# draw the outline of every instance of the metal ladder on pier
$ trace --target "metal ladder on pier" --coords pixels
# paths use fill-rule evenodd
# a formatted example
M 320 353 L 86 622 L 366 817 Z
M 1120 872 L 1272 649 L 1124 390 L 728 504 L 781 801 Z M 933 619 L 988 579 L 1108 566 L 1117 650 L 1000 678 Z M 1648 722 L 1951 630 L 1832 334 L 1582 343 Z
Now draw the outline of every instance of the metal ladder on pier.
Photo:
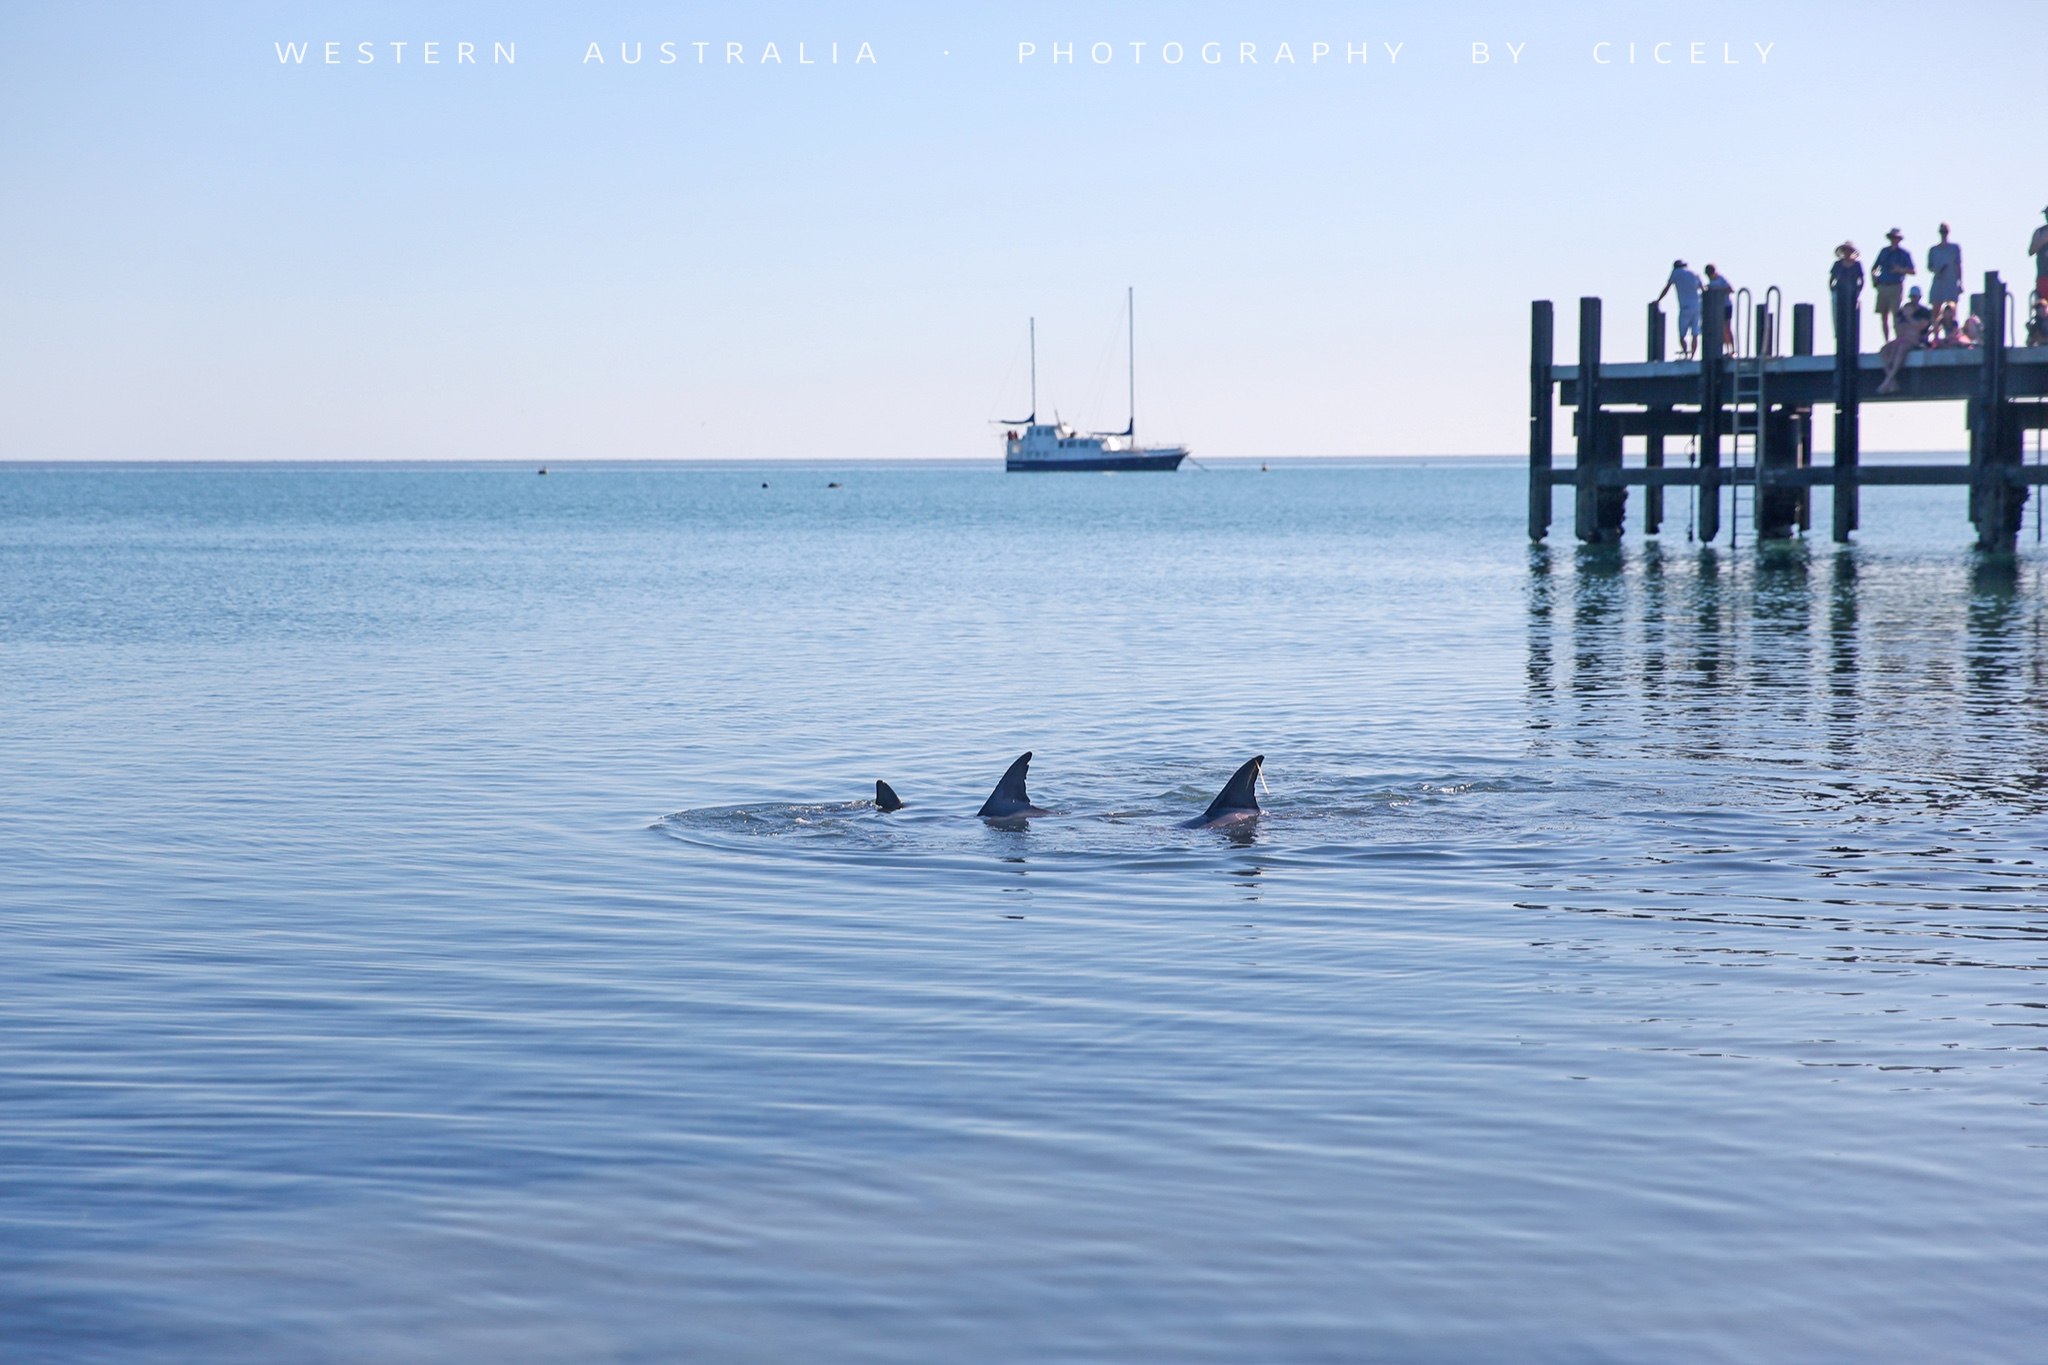
M 1739 544 L 1745 492 L 1750 505 L 1748 510 L 1753 531 L 1762 526 L 1759 471 L 1764 462 L 1767 431 L 1766 359 L 1775 351 L 1775 326 L 1781 302 L 1776 285 L 1766 291 L 1766 306 L 1760 314 L 1747 287 L 1736 292 L 1730 322 L 1734 334 L 1730 484 L 1731 489 L 1730 542 L 1731 550 Z

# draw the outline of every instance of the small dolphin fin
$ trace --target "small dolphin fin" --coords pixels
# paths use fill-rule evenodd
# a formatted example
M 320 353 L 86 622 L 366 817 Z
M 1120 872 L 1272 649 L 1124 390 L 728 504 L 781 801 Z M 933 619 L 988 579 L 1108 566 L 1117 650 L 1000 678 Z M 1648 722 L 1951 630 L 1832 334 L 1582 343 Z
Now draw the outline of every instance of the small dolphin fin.
M 877 780 L 875 784 L 875 805 L 881 812 L 893 812 L 903 808 L 904 803 L 894 790 L 885 781 Z
M 1256 794 L 1256 786 L 1262 771 L 1263 755 L 1254 757 L 1238 768 L 1201 817 L 1187 823 L 1187 827 L 1202 827 L 1226 821 L 1256 816 L 1260 810 Z
M 978 813 L 981 819 L 1004 819 L 1047 814 L 1051 813 L 1032 805 L 1027 795 L 1026 782 L 1029 764 L 1033 756 L 1028 750 L 1012 763 Z

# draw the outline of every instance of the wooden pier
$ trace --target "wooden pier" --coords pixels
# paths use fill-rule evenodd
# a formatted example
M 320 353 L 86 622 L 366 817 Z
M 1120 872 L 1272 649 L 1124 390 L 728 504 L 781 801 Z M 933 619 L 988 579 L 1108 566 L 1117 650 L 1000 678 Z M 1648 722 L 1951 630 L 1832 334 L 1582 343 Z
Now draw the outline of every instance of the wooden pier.
M 1575 532 L 1588 544 L 1620 541 L 1630 486 L 1644 489 L 1644 533 L 1660 532 L 1666 487 L 1697 488 L 1697 538 L 1710 543 L 1722 533 L 1722 488 L 1730 490 L 1730 543 L 1740 537 L 1744 510 L 1756 540 L 1781 539 L 1810 528 L 1813 489 L 1832 488 L 1832 538 L 1845 543 L 1860 524 L 1860 489 L 1867 485 L 1965 485 L 1981 551 L 2012 552 L 2030 487 L 2048 482 L 2048 471 L 2023 463 L 2024 432 L 2048 426 L 2048 347 L 2009 347 L 2005 333 L 2012 302 L 1996 272 L 1972 300 L 1984 325 L 1980 347 L 1921 351 L 1909 354 L 1895 393 L 1879 394 L 1884 371 L 1877 355 L 1860 353 L 1860 290 L 1831 299 L 1834 354 L 1814 355 L 1814 306 L 1800 303 L 1791 310 L 1788 354 L 1779 354 L 1782 304 L 1774 287 L 1762 302 L 1717 290 L 1705 292 L 1699 360 L 1665 361 L 1665 314 L 1649 305 L 1646 356 L 1641 363 L 1603 362 L 1601 299 L 1580 299 L 1578 363 L 1555 365 L 1553 304 L 1543 299 L 1532 304 L 1529 535 L 1540 542 L 1552 524 L 1552 488 L 1567 484 L 1575 493 Z M 1860 463 L 1860 409 L 1865 403 L 1966 401 L 1968 463 L 1867 465 Z M 1833 464 L 1812 461 L 1813 408 L 1823 403 L 1833 407 Z M 1576 457 L 1567 467 L 1553 467 L 1557 406 L 1571 408 Z M 1670 438 L 1693 443 L 1692 460 L 1667 463 Z M 1625 462 L 1624 437 L 1644 437 L 1641 466 Z

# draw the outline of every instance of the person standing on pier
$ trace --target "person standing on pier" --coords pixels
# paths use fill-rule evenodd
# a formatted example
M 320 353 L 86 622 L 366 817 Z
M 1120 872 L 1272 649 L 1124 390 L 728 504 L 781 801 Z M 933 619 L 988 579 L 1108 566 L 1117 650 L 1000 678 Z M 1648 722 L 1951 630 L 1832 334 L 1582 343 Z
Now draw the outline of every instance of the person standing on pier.
M 1835 249 L 1835 259 L 1830 268 L 1829 279 L 1835 330 L 1838 338 L 1847 335 L 1855 324 L 1859 298 L 1864 279 L 1864 272 L 1857 249 L 1851 241 L 1845 241 Z
M 1902 247 L 1902 233 L 1896 226 L 1887 233 L 1888 246 L 1880 250 L 1873 264 L 1871 278 L 1875 288 L 1875 309 L 1880 316 L 1887 341 L 1893 336 L 1894 315 L 1900 306 L 1902 288 L 1906 277 L 1918 273 L 1910 252 Z
M 1660 303 L 1675 288 L 1677 292 L 1678 314 L 1678 340 L 1681 360 L 1693 360 L 1698 344 L 1701 327 L 1701 282 L 1699 276 L 1690 270 L 1683 259 L 1676 259 L 1664 288 L 1653 302 Z
M 1722 295 L 1722 315 L 1724 322 L 1724 346 L 1729 353 L 1734 350 L 1733 310 L 1733 298 L 1734 286 L 1725 276 L 1720 274 L 1713 263 L 1705 265 L 1706 289 L 1710 291 L 1719 291 Z
M 1950 225 L 1945 222 L 1939 225 L 1939 242 L 1929 249 L 1927 265 L 1932 278 L 1929 293 L 1929 302 L 1938 314 L 1944 304 L 1958 304 L 1962 296 L 1962 257 L 1959 245 L 1950 241 Z
M 2048 222 L 2037 228 L 2032 236 L 2028 250 L 2035 257 L 2037 280 L 2035 293 L 2037 298 L 2048 301 Z M 2048 208 L 2043 208 L 2044 218 L 2048 218 Z
M 1835 249 L 1835 260 L 1830 269 L 1830 292 L 1839 299 L 1846 291 L 1853 303 L 1854 296 L 1859 293 L 1864 282 L 1864 273 L 1857 249 L 1851 241 L 1845 241 Z

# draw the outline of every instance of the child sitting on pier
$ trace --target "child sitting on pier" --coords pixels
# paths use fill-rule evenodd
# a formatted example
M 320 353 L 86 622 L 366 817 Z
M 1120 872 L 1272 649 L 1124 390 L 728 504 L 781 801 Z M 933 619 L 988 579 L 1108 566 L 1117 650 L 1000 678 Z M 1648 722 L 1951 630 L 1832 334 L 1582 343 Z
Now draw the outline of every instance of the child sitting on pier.
M 1981 328 L 1981 320 L 1973 313 L 1968 324 L 1959 324 L 1956 315 L 1956 304 L 1951 301 L 1941 303 L 1936 310 L 1931 334 L 1930 347 L 1936 349 L 1974 348 Z

